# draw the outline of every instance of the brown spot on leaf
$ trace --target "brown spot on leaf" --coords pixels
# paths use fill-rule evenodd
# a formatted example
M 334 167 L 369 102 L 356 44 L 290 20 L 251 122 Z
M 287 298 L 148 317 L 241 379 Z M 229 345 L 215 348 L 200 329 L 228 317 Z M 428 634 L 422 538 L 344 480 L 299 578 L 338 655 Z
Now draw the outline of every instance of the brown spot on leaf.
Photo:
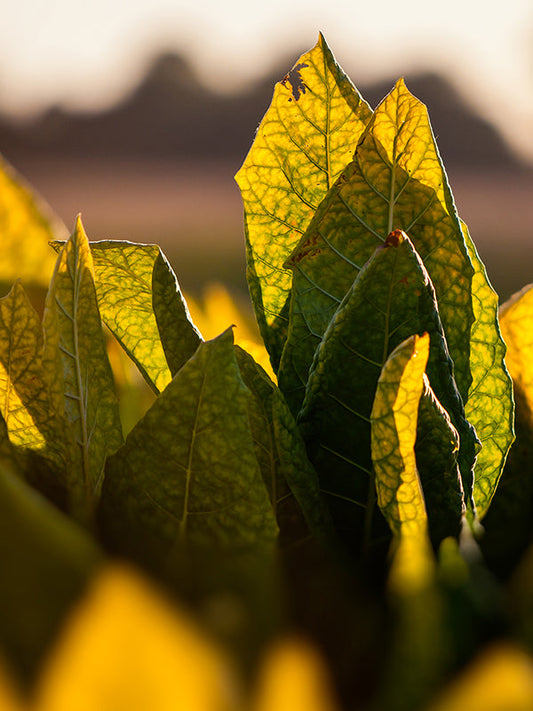
M 407 236 L 401 229 L 396 229 L 389 234 L 384 243 L 384 247 L 397 247 L 404 242 Z
M 287 84 L 290 84 L 292 96 L 289 100 L 289 102 L 293 100 L 297 102 L 304 93 L 310 89 L 304 82 L 301 75 L 301 69 L 309 67 L 309 65 L 305 63 L 299 63 L 284 76 L 280 83 L 287 88 Z

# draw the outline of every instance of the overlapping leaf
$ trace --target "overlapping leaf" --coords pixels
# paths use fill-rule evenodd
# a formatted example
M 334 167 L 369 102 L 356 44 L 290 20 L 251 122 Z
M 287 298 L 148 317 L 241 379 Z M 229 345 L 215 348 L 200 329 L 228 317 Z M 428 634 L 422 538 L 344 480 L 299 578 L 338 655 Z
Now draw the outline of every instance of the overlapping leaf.
M 174 273 L 158 245 L 145 245 L 122 241 L 99 241 L 90 244 L 94 267 L 96 288 L 101 317 L 136 364 L 150 387 L 157 393 L 163 390 L 174 375 L 195 351 L 201 338 L 191 321 Z
M 442 600 L 436 585 L 436 564 L 429 544 L 427 514 L 415 456 L 419 403 L 424 391 L 424 372 L 429 354 L 429 335 L 425 334 L 420 337 L 415 335 L 402 342 L 390 355 L 381 371 L 371 415 L 372 431 L 372 455 L 378 504 L 394 535 L 394 550 L 389 582 L 389 589 L 395 609 L 395 630 L 392 654 L 389 659 L 381 699 L 383 706 L 394 711 L 416 708 L 434 692 L 445 670 L 447 654 Z
M 66 429 L 64 436 L 67 457 L 70 461 L 68 486 L 71 496 L 72 513 L 86 520 L 90 519 L 92 508 L 101 485 L 106 457 L 122 444 L 122 435 L 112 373 L 107 355 L 95 290 L 92 259 L 87 238 L 79 218 L 75 230 L 60 252 L 46 300 L 44 319 L 44 336 L 43 367 L 48 377 L 52 406 L 58 417 L 64 418 Z
M 465 504 L 463 487 L 457 464 L 460 438 L 446 411 L 436 397 L 426 378 L 424 384 L 424 391 L 420 402 L 418 418 L 417 437 L 415 448 L 417 467 L 423 489 L 431 539 L 436 548 L 444 538 L 451 536 L 458 538 L 460 534 Z
M 298 428 L 280 391 L 263 370 L 247 352 L 236 346 L 236 355 L 242 377 L 252 395 L 249 409 L 251 430 L 255 445 L 257 458 L 280 528 L 282 542 L 293 543 L 300 535 L 307 535 L 308 529 L 323 541 L 330 541 L 332 536 L 330 519 L 320 495 L 317 474 L 307 457 L 305 446 Z M 302 512 L 306 522 L 302 521 Z
M 533 287 L 529 284 L 505 303 L 500 310 L 500 321 L 502 333 L 507 346 L 506 361 L 513 380 L 516 411 L 516 441 L 511 449 L 502 475 L 483 522 L 486 530 L 482 542 L 483 551 L 489 562 L 502 574 L 509 573 L 533 539 L 533 523 L 531 513 L 533 505 L 533 481 L 530 475 L 533 459 Z M 498 413 L 501 405 L 496 402 L 493 406 Z M 489 490 L 491 494 L 495 483 L 489 481 L 492 485 Z
M 54 255 L 48 244 L 51 239 L 65 236 L 66 229 L 39 197 L 33 194 L 30 188 L 24 184 L 21 178 L 5 160 L 0 157 L 0 281 L 10 283 L 20 278 L 25 282 L 47 287 L 54 267 Z
M 291 71 L 276 86 L 272 103 L 259 128 L 253 145 L 236 178 L 241 190 L 245 209 L 248 279 L 260 329 L 276 371 L 286 334 L 288 299 L 291 286 L 291 274 L 283 268 L 285 261 L 305 230 L 320 202 L 351 157 L 361 134 L 371 115 L 370 109 L 337 64 L 324 39 L 321 35 L 318 42 L 312 50 L 301 56 Z
M 461 400 L 457 392 L 435 300 L 435 295 L 427 273 L 410 240 L 398 230 L 390 235 L 383 248 L 378 249 L 362 270 L 332 320 L 318 350 L 314 361 L 300 418 L 311 460 L 318 470 L 322 489 L 327 492 L 337 525 L 342 529 L 355 531 L 355 539 L 360 541 L 369 536 L 379 538 L 379 520 L 374 522 L 378 527 L 373 534 L 371 528 L 373 500 L 370 424 L 370 415 L 380 372 L 390 352 L 405 339 L 414 334 L 430 332 L 431 344 L 428 373 L 434 389 L 440 400 L 446 403 L 463 438 L 465 468 L 470 471 L 475 454 L 475 436 L 465 419 Z
M 275 518 L 257 460 L 248 420 L 249 391 L 243 384 L 235 358 L 232 334 L 230 329 L 214 340 L 201 344 L 195 354 L 183 367 L 128 436 L 124 447 L 108 461 L 101 502 L 101 521 L 106 539 L 114 549 L 135 559 L 181 589 L 201 591 L 226 584 L 238 586 L 245 579 L 257 586 L 269 576 L 269 566 L 277 533 Z M 184 576 L 184 566 L 190 575 Z M 258 575 L 250 576 L 250 569 Z
M 0 300 L 0 411 L 5 421 L 11 442 L 15 445 L 42 451 L 52 446 L 50 404 L 42 364 L 42 329 L 40 319 L 31 304 L 21 283 L 17 281 L 7 296 Z M 55 431 L 55 440 L 61 437 L 59 430 Z
M 429 356 L 430 339 L 427 333 L 421 336 L 414 335 L 401 343 L 391 354 L 385 363 L 380 374 L 370 418 L 371 422 L 371 444 L 377 502 L 393 533 L 397 538 L 406 537 L 423 538 L 427 533 L 427 516 L 422 488 L 417 469 L 415 451 L 419 403 L 424 390 L 423 376 Z
M 461 396 L 466 399 L 471 384 L 470 361 L 470 333 L 473 320 L 471 286 L 473 271 L 443 167 L 435 144 L 426 109 L 407 89 L 401 79 L 376 110 L 361 139 L 353 160 L 344 170 L 322 203 L 306 232 L 286 264 L 294 271 L 289 333 L 280 368 L 279 381 L 295 413 L 302 400 L 313 355 L 336 309 L 365 263 L 393 229 L 402 229 L 408 233 L 423 261 L 434 285 L 448 345 L 455 367 L 455 376 Z

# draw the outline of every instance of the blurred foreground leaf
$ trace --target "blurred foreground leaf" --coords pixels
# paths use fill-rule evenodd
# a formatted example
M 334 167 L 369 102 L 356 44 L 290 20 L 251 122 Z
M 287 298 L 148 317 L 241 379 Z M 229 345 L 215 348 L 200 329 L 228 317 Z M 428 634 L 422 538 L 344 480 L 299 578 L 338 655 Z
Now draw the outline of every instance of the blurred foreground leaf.
M 264 596 L 273 582 L 273 565 L 277 534 L 276 521 L 256 457 L 248 416 L 249 392 L 242 381 L 235 357 L 231 328 L 216 339 L 201 344 L 195 354 L 183 367 L 128 436 L 125 445 L 108 461 L 101 501 L 101 521 L 104 538 L 111 549 L 136 561 L 196 603 L 224 591 L 250 602 L 251 606 Z
M 33 194 L 30 188 L 24 184 L 22 179 L 4 159 L 0 158 L 0 282 L 11 283 L 20 278 L 26 284 L 35 284 L 46 288 L 53 271 L 55 259 L 48 243 L 52 240 L 66 236 L 66 229 L 39 197 Z
M 44 667 L 40 683 L 35 696 L 35 711 L 100 711 L 111 708 L 115 711 L 159 711 L 234 711 L 237 707 L 237 689 L 231 666 L 210 640 L 196 627 L 189 615 L 175 606 L 171 606 L 135 573 L 123 568 L 108 568 L 96 578 L 83 602 L 75 609 Z

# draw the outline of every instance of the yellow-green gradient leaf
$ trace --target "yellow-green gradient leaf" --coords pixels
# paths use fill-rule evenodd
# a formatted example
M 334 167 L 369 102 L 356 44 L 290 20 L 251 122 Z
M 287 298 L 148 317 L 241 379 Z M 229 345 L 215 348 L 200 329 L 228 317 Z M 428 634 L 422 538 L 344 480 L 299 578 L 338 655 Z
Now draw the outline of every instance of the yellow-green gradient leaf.
M 104 569 L 94 581 L 87 595 L 73 611 L 63 632 L 47 661 L 35 695 L 34 711 L 101 711 L 108 708 L 117 711 L 236 711 L 238 687 L 231 664 L 200 627 L 196 625 L 185 610 L 176 605 L 171 607 L 161 595 L 136 573 L 121 567 Z
M 53 271 L 55 259 L 49 244 L 51 239 L 65 237 L 66 229 L 51 212 L 41 199 L 37 197 L 8 163 L 0 157 L 0 282 L 11 283 L 20 277 L 27 284 L 34 284 L 47 287 Z
M 96 290 L 101 317 L 134 362 L 150 387 L 157 394 L 166 387 L 174 375 L 194 352 L 201 340 L 201 336 L 193 324 L 173 270 L 158 246 L 119 241 L 99 241 L 90 244 L 94 267 Z
M 416 466 L 415 449 L 419 404 L 424 388 L 424 375 L 429 353 L 429 334 L 408 338 L 392 352 L 383 367 L 378 383 L 371 415 L 371 442 L 377 502 L 395 536 L 405 536 L 424 537 L 427 532 L 427 517 L 423 493 Z
M 0 412 L 5 421 L 11 442 L 15 445 L 39 451 L 45 450 L 50 442 L 50 435 L 51 420 L 50 403 L 42 366 L 42 329 L 39 317 L 30 302 L 21 283 L 17 281 L 7 296 L 0 300 Z M 56 437 L 60 436 L 56 430 Z
M 68 424 L 65 436 L 72 463 L 68 484 L 71 495 L 71 505 L 74 514 L 84 519 L 90 518 L 92 507 L 99 494 L 106 457 L 122 445 L 122 434 L 112 373 L 107 354 L 95 289 L 93 263 L 88 241 L 79 217 L 74 232 L 59 254 L 45 304 L 43 365 L 50 378 L 54 406 Z
M 360 141 L 353 160 L 342 173 L 322 203 L 306 232 L 286 264 L 294 271 L 289 331 L 279 372 L 280 386 L 283 378 L 291 389 L 299 388 L 301 403 L 314 353 L 334 313 L 365 263 L 393 230 L 400 229 L 407 233 L 424 263 L 435 289 L 441 318 L 454 368 L 458 390 L 465 401 L 471 384 L 470 363 L 470 333 L 473 320 L 471 285 L 473 270 L 466 248 L 459 221 L 430 125 L 426 107 L 411 94 L 401 79 L 376 110 Z
M 320 35 L 317 45 L 299 58 L 292 70 L 276 86 L 272 102 L 259 128 L 250 152 L 236 177 L 244 203 L 249 284 L 260 329 L 276 371 L 286 334 L 288 300 L 291 287 L 291 274 L 282 266 L 304 232 L 320 202 L 346 164 L 350 161 L 360 136 L 371 115 L 371 110 L 337 64 L 324 39 Z
M 514 439 L 513 422 L 514 414 L 512 382 L 505 364 L 505 347 L 498 323 L 498 297 L 490 285 L 485 268 L 470 237 L 467 226 L 462 223 L 465 240 L 474 269 L 472 284 L 472 302 L 475 320 L 471 332 L 470 355 L 470 366 L 472 381 L 465 406 L 466 417 L 474 427 L 482 445 L 477 457 L 474 473 L 473 497 L 478 517 L 482 518 L 486 514 L 502 473 L 507 454 Z M 514 350 L 512 335 L 508 353 Z M 504 308 L 501 318 L 506 321 Z M 506 322 L 502 328 L 507 329 Z

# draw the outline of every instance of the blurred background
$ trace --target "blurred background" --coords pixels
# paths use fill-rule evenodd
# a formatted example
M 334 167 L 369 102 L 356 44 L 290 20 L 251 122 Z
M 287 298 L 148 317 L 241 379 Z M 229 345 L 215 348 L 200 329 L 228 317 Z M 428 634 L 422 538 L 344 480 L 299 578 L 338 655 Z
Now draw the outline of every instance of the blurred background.
M 80 211 L 90 239 L 124 239 L 161 244 L 185 289 L 198 294 L 207 283 L 219 280 L 236 293 L 246 294 L 242 209 L 239 192 L 233 178 L 253 140 L 256 129 L 269 104 L 273 88 L 303 52 L 313 47 L 321 30 L 341 66 L 373 107 L 389 92 L 397 78 L 404 75 L 409 89 L 427 105 L 461 217 L 466 221 L 501 299 L 533 280 L 533 241 L 529 236 L 533 221 L 533 7 L 530 0 L 508 0 L 495 6 L 471 0 L 454 0 L 430 5 L 424 0 L 371 3 L 326 0 L 249 2 L 238 0 L 185 2 L 181 0 L 95 0 L 20 0 L 3 4 L 0 28 L 0 151 L 39 192 L 71 230 Z

